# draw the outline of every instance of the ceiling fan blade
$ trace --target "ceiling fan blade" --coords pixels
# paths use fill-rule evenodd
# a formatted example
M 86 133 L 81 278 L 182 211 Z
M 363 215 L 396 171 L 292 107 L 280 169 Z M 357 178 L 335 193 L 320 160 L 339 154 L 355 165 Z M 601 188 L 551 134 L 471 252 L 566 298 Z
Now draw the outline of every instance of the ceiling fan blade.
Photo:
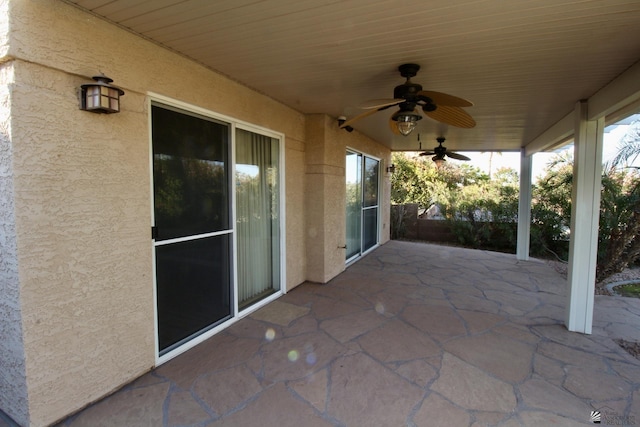
M 431 91 L 419 91 L 418 94 L 420 96 L 425 96 L 433 100 L 436 105 L 441 106 L 445 106 L 468 107 L 473 106 L 472 102 L 468 100 L 441 92 Z
M 361 119 L 380 111 L 380 109 L 371 109 L 373 110 L 366 111 L 346 121 L 339 126 L 342 129 L 348 126 Z
M 435 111 L 423 111 L 427 116 L 437 121 L 461 128 L 473 128 L 476 124 L 475 120 L 465 111 L 462 108 L 454 106 L 446 106 L 440 105 Z
M 435 152 L 429 151 L 431 152 L 426 152 L 420 153 L 420 156 L 424 156 L 437 154 Z
M 450 157 L 454 159 L 467 161 L 472 160 L 468 157 L 458 153 L 452 152 L 447 151 L 445 154 Z
M 359 107 L 363 109 L 368 109 L 386 107 L 396 105 L 401 103 L 405 101 L 404 99 L 374 99 L 365 102 Z

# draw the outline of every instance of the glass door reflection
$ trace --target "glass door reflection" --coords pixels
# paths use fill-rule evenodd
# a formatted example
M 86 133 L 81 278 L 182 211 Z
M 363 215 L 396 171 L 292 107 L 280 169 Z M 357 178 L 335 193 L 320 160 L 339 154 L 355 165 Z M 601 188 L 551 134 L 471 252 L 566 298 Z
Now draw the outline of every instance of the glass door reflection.
M 160 355 L 164 354 L 232 316 L 232 261 L 232 241 L 230 187 L 230 125 L 212 119 L 164 105 L 153 103 L 152 111 L 153 178 L 154 194 L 154 241 L 156 260 L 157 323 Z

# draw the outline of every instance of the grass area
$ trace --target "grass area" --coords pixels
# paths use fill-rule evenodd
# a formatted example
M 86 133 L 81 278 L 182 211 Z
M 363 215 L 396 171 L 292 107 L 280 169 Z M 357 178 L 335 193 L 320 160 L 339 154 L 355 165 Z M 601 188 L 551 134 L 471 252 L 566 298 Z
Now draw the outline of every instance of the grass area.
M 627 297 L 631 297 L 640 298 L 640 282 L 635 283 L 617 286 L 613 287 L 614 292 L 621 296 Z

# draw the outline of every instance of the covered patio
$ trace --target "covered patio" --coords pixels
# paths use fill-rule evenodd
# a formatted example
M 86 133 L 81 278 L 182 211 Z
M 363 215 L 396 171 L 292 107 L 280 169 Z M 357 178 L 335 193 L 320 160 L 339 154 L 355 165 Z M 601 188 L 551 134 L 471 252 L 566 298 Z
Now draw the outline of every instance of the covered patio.
M 68 418 L 60 426 L 311 426 L 446 426 L 590 425 L 591 410 L 600 410 L 603 424 L 622 421 L 625 425 L 640 422 L 640 363 L 612 340 L 618 338 L 640 342 L 640 300 L 596 295 L 592 336 L 568 332 L 564 324 L 567 281 L 542 260 L 519 261 L 514 255 L 417 243 L 393 241 L 379 247 L 325 285 L 306 283 L 201 344 L 157 368 L 103 400 Z
M 211 1 L 207 0 L 8 0 L 0 7 L 0 189 L 0 409 L 21 426 L 74 425 L 374 425 L 445 424 L 539 424 L 544 417 L 560 422 L 588 422 L 591 408 L 604 408 L 618 418 L 633 414 L 637 362 L 614 344 L 609 335 L 636 341 L 633 301 L 594 297 L 601 166 L 605 126 L 640 110 L 640 3 L 635 0 L 530 0 L 519 2 L 488 0 Z M 429 151 L 444 137 L 448 151 L 520 152 L 520 196 L 517 256 L 389 242 L 393 151 Z M 574 183 L 568 279 L 561 278 L 543 263 L 529 260 L 532 156 L 570 141 L 574 142 Z M 246 201 L 263 206 L 262 216 L 242 209 L 240 180 L 258 190 Z M 347 241 L 348 202 L 356 205 L 355 245 Z M 257 271 L 245 248 L 266 267 L 258 279 L 239 280 L 241 271 Z M 89 110 L 85 95 L 101 93 L 108 94 L 99 110 Z M 248 218 L 260 218 L 264 239 L 242 226 Z M 241 154 L 249 139 L 264 148 L 262 156 Z M 264 285 L 241 297 L 245 282 Z M 416 127 L 403 136 L 397 122 Z M 113 79 L 114 88 L 93 84 Z

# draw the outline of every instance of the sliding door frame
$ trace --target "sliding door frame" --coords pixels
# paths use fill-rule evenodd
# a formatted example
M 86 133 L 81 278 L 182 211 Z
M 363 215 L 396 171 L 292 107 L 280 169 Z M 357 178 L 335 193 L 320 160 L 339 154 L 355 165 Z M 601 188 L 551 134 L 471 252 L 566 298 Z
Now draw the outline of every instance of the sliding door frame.
M 278 153 L 278 178 L 279 224 L 280 228 L 279 233 L 279 239 L 280 257 L 279 261 L 280 275 L 279 289 L 272 294 L 253 304 L 239 311 L 239 301 L 237 301 L 238 290 L 237 273 L 237 230 L 236 223 L 237 219 L 236 204 L 236 193 L 234 189 L 232 199 L 233 206 L 232 213 L 232 219 L 234 227 L 233 241 L 234 251 L 233 265 L 234 277 L 234 286 L 236 301 L 234 301 L 235 318 L 241 318 L 274 300 L 286 292 L 286 221 L 285 214 L 286 210 L 284 204 L 285 200 L 284 135 L 270 130 L 246 123 L 238 122 L 233 126 L 232 147 L 232 188 L 236 189 L 236 129 L 240 129 L 273 138 L 279 140 Z
M 360 252 L 345 260 L 347 266 L 352 264 L 363 256 L 372 251 L 380 245 L 381 233 L 381 215 L 380 202 L 382 175 L 380 168 L 382 164 L 382 160 L 375 156 L 367 154 L 359 150 L 350 147 L 346 147 L 345 156 L 350 153 L 361 156 L 360 180 L 361 184 L 361 191 L 360 198 L 362 203 L 360 215 Z M 376 243 L 368 249 L 364 250 L 364 211 L 372 208 L 364 205 L 365 164 L 367 158 L 378 162 L 377 187 L 377 203 L 376 207 L 377 211 L 376 238 Z M 345 206 L 345 235 L 346 233 L 346 204 Z M 345 163 L 345 174 L 347 173 Z
M 153 161 L 153 136 L 152 132 L 151 107 L 153 103 L 162 104 L 223 122 L 228 123 L 230 127 L 230 162 L 231 188 L 229 202 L 231 206 L 230 228 L 232 236 L 231 265 L 232 279 L 232 314 L 231 318 L 211 328 L 180 346 L 164 354 L 159 354 L 156 262 L 155 240 L 151 240 L 152 260 L 152 279 L 154 314 L 154 338 L 155 366 L 160 365 L 183 353 L 211 337 L 246 316 L 286 293 L 286 221 L 285 196 L 286 192 L 285 181 L 285 135 L 281 133 L 206 109 L 155 93 L 149 92 L 147 101 L 148 111 L 150 193 L 151 224 L 155 224 Z M 236 197 L 236 128 L 267 136 L 278 140 L 278 155 L 279 169 L 278 180 L 279 202 L 279 234 L 280 258 L 279 262 L 280 274 L 279 290 L 259 301 L 242 310 L 238 310 L 237 254 Z

